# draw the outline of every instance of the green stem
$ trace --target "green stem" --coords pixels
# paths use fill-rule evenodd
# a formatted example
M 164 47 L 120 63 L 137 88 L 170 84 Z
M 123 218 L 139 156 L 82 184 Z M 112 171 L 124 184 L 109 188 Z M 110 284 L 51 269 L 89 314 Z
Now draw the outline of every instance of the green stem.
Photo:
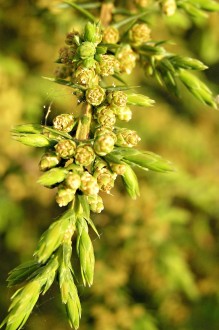
M 152 12 L 148 10 L 141 12 L 140 14 L 134 15 L 118 22 L 111 25 L 118 29 L 119 28 L 122 26 L 134 21 L 144 16 L 149 14 L 150 13 Z
M 93 22 L 96 22 L 97 20 L 96 18 L 85 9 L 78 5 L 73 2 L 68 1 L 64 1 L 64 3 L 65 3 L 77 10 Z
M 83 107 L 84 109 L 83 108 L 84 113 L 83 114 L 79 120 L 77 129 L 76 134 L 76 139 L 81 140 L 87 140 L 89 136 L 90 130 L 91 121 L 92 117 L 92 108 L 90 104 L 86 103 L 85 103 Z

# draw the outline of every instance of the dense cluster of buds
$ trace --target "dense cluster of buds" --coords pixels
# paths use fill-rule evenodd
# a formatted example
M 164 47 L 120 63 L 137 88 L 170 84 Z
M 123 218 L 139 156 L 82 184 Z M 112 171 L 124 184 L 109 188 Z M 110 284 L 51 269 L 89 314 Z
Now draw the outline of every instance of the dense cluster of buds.
M 114 54 L 105 44 L 117 44 L 120 38 L 119 32 L 116 28 L 109 26 L 105 29 L 101 29 L 99 24 L 87 23 L 83 34 L 73 31 L 66 36 L 66 46 L 60 50 L 59 62 L 61 67 L 56 73 L 56 79 L 63 79 L 63 71 L 68 80 L 76 89 L 81 91 L 81 96 L 79 101 L 83 103 L 84 112 L 78 119 L 72 114 L 62 114 L 55 117 L 51 129 L 60 132 L 59 140 L 47 149 L 40 162 L 40 170 L 45 172 L 38 181 L 47 187 L 57 187 L 56 201 L 61 206 L 65 206 L 74 200 L 77 194 L 86 196 L 92 212 L 101 212 L 103 208 L 103 203 L 99 193 L 103 192 L 110 193 L 117 175 L 124 175 L 125 170 L 121 160 L 116 163 L 106 161 L 105 157 L 114 150 L 123 147 L 131 148 L 136 146 L 140 139 L 136 132 L 129 129 L 116 127 L 117 120 L 128 122 L 132 117 L 132 112 L 129 106 L 129 98 L 137 104 L 139 97 L 144 99 L 144 106 L 151 106 L 154 102 L 145 96 L 134 94 L 128 94 L 118 88 L 104 88 L 101 84 L 103 77 L 112 76 L 124 71 L 130 73 L 134 67 L 137 56 L 129 45 L 121 45 Z M 148 40 L 150 36 L 150 30 L 146 24 L 135 24 L 130 32 L 130 40 L 137 45 Z M 53 176 L 51 185 L 51 171 Z

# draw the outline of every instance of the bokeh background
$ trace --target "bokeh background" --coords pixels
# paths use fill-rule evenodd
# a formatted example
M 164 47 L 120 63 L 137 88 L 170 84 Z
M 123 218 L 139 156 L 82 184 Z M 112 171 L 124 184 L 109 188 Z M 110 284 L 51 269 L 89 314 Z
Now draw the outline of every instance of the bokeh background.
M 95 280 L 92 288 L 86 289 L 78 283 L 83 311 L 80 330 L 219 330 L 219 137 L 219 112 L 204 106 L 196 101 L 185 89 L 181 88 L 181 99 L 176 99 L 154 81 L 145 77 L 137 67 L 134 76 L 126 76 L 130 84 L 142 86 L 140 90 L 156 100 L 156 105 L 151 109 L 134 108 L 134 119 L 128 126 L 138 131 L 142 139 L 140 147 L 160 154 L 174 163 L 177 170 L 173 175 L 138 171 L 141 197 L 133 202 L 127 195 L 119 180 L 113 194 L 104 196 L 105 210 L 102 214 L 92 216 L 101 236 L 100 240 L 93 235 L 93 241 L 96 257 Z M 70 9 L 57 7 L 58 0 L 0 0 L 0 126 L 1 130 L 0 145 L 0 312 L 1 320 L 6 313 L 14 289 L 6 287 L 7 273 L 14 267 L 31 257 L 41 234 L 62 211 L 55 204 L 53 191 L 42 187 L 36 183 L 39 176 L 38 164 L 42 151 L 26 147 L 11 139 L 10 130 L 13 125 L 24 123 L 41 123 L 49 106 L 52 101 L 51 119 L 56 113 L 76 111 L 75 99 L 68 88 L 59 86 L 45 80 L 41 76 L 53 76 L 58 49 L 63 45 L 65 34 L 74 27 L 79 29 L 85 19 Z M 211 14 L 208 20 L 194 21 L 179 12 L 175 17 L 152 20 L 153 38 L 157 40 L 167 39 L 176 42 L 169 47 L 176 53 L 196 57 L 210 66 L 204 77 L 215 94 L 219 94 L 219 45 L 218 14 Z M 55 284 L 50 291 L 40 299 L 24 329 L 33 330 L 69 330 L 64 309 L 60 302 L 58 289 Z

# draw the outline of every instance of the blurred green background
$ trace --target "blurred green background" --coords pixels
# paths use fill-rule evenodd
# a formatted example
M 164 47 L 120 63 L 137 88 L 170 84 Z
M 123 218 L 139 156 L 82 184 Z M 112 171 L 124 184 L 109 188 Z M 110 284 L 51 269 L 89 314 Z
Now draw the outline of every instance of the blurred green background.
M 96 255 L 95 281 L 91 288 L 85 289 L 79 284 L 83 313 L 80 330 L 219 330 L 219 136 L 219 113 L 200 104 L 182 88 L 180 101 L 152 81 L 145 78 L 140 69 L 136 68 L 134 76 L 126 76 L 131 85 L 141 85 L 141 91 L 157 101 L 153 109 L 134 108 L 134 119 L 128 126 L 137 130 L 142 139 L 140 147 L 160 154 L 174 163 L 177 169 L 175 174 L 162 174 L 138 172 L 141 195 L 135 202 L 126 195 L 119 179 L 113 195 L 104 195 L 105 211 L 92 217 L 101 235 L 100 240 L 93 236 L 93 242 Z M 1 111 L 0 166 L 1 181 L 0 186 L 0 311 L 1 319 L 5 315 L 14 289 L 6 287 L 7 274 L 14 267 L 31 257 L 41 233 L 62 211 L 55 204 L 53 191 L 42 187 L 36 183 L 39 175 L 38 164 L 42 151 L 26 147 L 11 139 L 9 130 L 16 124 L 42 122 L 49 103 L 53 101 L 51 117 L 58 113 L 75 111 L 75 99 L 68 88 L 54 85 L 41 77 L 53 75 L 59 48 L 63 45 L 65 34 L 73 28 L 79 28 L 85 20 L 72 10 L 57 7 L 58 0 L 38 0 L 0 0 L 0 107 Z M 174 52 L 199 58 L 211 67 L 206 73 L 207 81 L 215 94 L 219 94 L 219 43 L 218 14 L 211 14 L 208 21 L 193 21 L 180 12 L 173 17 L 151 21 L 154 40 L 170 39 L 176 42 L 170 47 Z M 44 329 L 65 330 L 69 329 L 64 309 L 60 302 L 58 289 L 55 284 L 46 296 L 41 298 L 24 328 L 30 330 Z

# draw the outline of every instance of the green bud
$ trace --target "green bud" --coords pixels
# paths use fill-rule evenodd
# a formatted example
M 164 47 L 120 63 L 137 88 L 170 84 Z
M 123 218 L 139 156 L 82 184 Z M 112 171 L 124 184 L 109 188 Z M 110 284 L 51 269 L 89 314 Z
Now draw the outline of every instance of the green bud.
M 108 92 L 107 99 L 108 103 L 109 101 L 110 107 L 125 107 L 127 102 L 127 94 L 122 91 L 114 91 L 109 93 Z
M 132 112 L 130 108 L 126 106 L 124 107 L 119 107 L 115 108 L 115 113 L 118 118 L 119 119 L 127 122 L 131 120 L 132 116 Z
M 116 143 L 117 146 L 126 147 L 132 147 L 136 146 L 141 139 L 140 138 L 135 131 L 124 128 L 120 128 L 122 129 L 118 129 L 116 133 L 117 140 Z
M 143 107 L 153 106 L 155 102 L 155 101 L 146 96 L 145 95 L 132 93 L 133 94 L 127 94 L 127 103 L 128 105 L 145 106 Z
M 66 305 L 66 310 L 68 318 L 69 323 L 71 327 L 71 328 L 78 329 L 79 325 L 79 321 L 81 316 L 81 309 L 80 300 L 78 296 L 76 287 L 74 284 L 74 292 L 73 290 L 73 286 L 71 286 L 69 297 L 69 298 Z
M 93 282 L 94 266 L 95 261 L 93 247 L 92 242 L 89 236 L 88 231 L 88 227 L 86 222 L 83 218 L 79 218 L 77 222 L 77 229 L 78 233 L 77 240 L 77 252 L 79 256 L 80 260 L 81 272 L 82 278 L 84 285 L 88 284 L 88 286 L 91 286 Z
M 87 41 L 97 44 L 99 44 L 101 42 L 102 38 L 101 32 L 100 25 L 98 25 L 94 23 L 88 22 L 85 26 L 84 36 L 84 40 Z
M 39 164 L 39 167 L 41 171 L 46 171 L 54 167 L 59 164 L 60 160 L 60 158 L 55 154 L 57 153 L 51 152 L 46 152 L 42 157 Z
M 178 74 L 179 78 L 189 91 L 198 99 L 203 103 L 207 105 L 211 106 L 217 109 L 217 105 L 213 97 L 211 90 L 198 78 L 189 72 L 181 69 Z
M 92 147 L 89 145 L 81 145 L 76 148 L 75 159 L 75 163 L 79 165 L 85 166 L 89 166 L 93 161 L 95 157 L 95 154 Z
M 131 49 L 130 45 L 124 45 L 117 51 L 116 56 L 119 62 L 120 66 L 120 72 L 130 74 L 134 68 L 136 64 L 136 62 L 137 54 Z
M 17 133 L 34 133 L 38 134 L 43 133 L 43 129 L 42 125 L 38 124 L 21 124 L 23 125 L 18 125 L 14 127 L 11 131 L 11 132 L 16 134 Z
M 96 68 L 96 62 L 94 58 L 92 57 L 90 57 L 83 60 L 83 66 L 87 68 Z
M 139 189 L 138 180 L 134 172 L 130 166 L 126 164 L 126 169 L 125 173 L 122 176 L 125 187 L 128 193 L 132 199 L 136 199 L 140 194 Z
M 12 135 L 13 139 L 22 143 L 28 146 L 39 147 L 47 147 L 52 145 L 53 143 L 48 139 L 44 136 L 40 134 L 33 134 L 29 133 L 31 134 L 14 134 Z
M 71 190 L 75 191 L 80 187 L 81 183 L 81 179 L 79 174 L 77 173 L 71 172 L 70 171 L 66 177 L 65 182 L 65 186 L 68 188 L 73 189 Z
M 110 163 L 110 167 L 112 171 L 118 175 L 124 175 L 124 174 L 126 171 L 126 164 L 112 163 Z
M 109 26 L 105 28 L 103 34 L 103 43 L 112 44 L 116 44 L 119 40 L 119 30 L 116 28 L 112 26 Z
M 101 191 L 103 191 L 109 194 L 111 189 L 114 187 L 114 182 L 116 178 L 117 175 L 106 168 L 102 168 L 97 170 L 94 172 L 94 177 L 96 177 L 98 185 L 99 185 Z
M 106 54 L 107 50 L 107 47 L 100 45 L 98 47 L 97 45 L 95 58 L 97 57 L 97 60 L 101 61 L 99 60 L 102 58 L 97 56 L 100 55 Z
M 203 10 L 210 11 L 219 11 L 219 3 L 217 1 L 211 0 L 190 0 L 190 3 L 194 4 L 194 5 Z
M 38 280 L 32 280 L 24 285 L 24 286 L 18 289 L 12 297 L 12 301 L 11 305 L 9 309 L 9 314 L 3 321 L 0 326 L 1 327 L 3 327 L 3 325 L 7 325 L 5 329 L 17 330 L 15 329 L 21 329 L 25 323 L 32 311 L 38 299 L 41 292 L 42 286 L 40 281 Z
M 96 85 L 98 85 L 98 81 L 99 79 L 93 67 L 89 68 L 81 66 L 79 66 L 75 72 L 74 75 L 74 82 L 87 88 Z
M 201 9 L 198 5 L 197 7 L 196 4 L 191 3 L 191 1 L 189 2 L 181 2 L 177 5 L 182 8 L 190 15 L 195 18 L 205 18 L 203 19 L 207 18 L 207 14 L 202 10 Z
M 59 282 L 61 294 L 62 301 L 66 306 L 67 313 L 69 322 L 71 327 L 77 329 L 79 325 L 79 320 L 81 316 L 81 311 L 80 298 L 79 300 L 77 289 L 75 285 L 71 271 L 69 265 L 65 265 L 62 263 L 59 269 Z
M 116 118 L 113 110 L 111 110 L 109 106 L 103 106 L 98 108 L 97 107 L 95 116 L 97 120 L 100 125 L 113 128 L 116 122 Z
M 99 86 L 96 86 L 92 88 L 88 88 L 86 92 L 86 101 L 90 104 L 96 106 L 100 105 L 104 100 L 105 98 L 105 90 Z
M 76 147 L 76 143 L 74 141 L 70 140 L 66 140 L 62 139 L 62 140 L 58 142 L 55 146 L 55 149 L 58 156 L 64 159 L 67 159 L 73 157 L 75 153 Z
M 122 156 L 123 154 L 122 159 L 134 165 L 136 165 L 146 170 L 151 170 L 159 172 L 169 172 L 174 171 L 174 169 L 171 163 L 160 156 L 154 153 L 150 152 L 142 152 L 138 150 L 132 149 L 122 148 L 119 152 Z
M 98 195 L 90 196 L 92 195 L 88 196 L 87 197 L 87 198 L 90 208 L 91 211 L 95 213 L 101 213 L 101 212 L 104 208 L 103 202 L 102 198 Z
M 8 286 L 11 287 L 14 285 L 17 285 L 22 283 L 28 278 L 37 270 L 39 266 L 37 261 L 35 260 L 31 260 L 21 264 L 15 268 L 11 271 L 10 272 L 8 278 L 7 277 Z
M 96 47 L 94 43 L 87 41 L 83 42 L 78 48 L 78 53 L 81 59 L 86 59 L 90 57 L 93 57 L 96 52 Z
M 171 16 L 175 14 L 177 8 L 176 1 L 174 0 L 162 0 L 161 4 L 162 12 L 167 16 Z
M 200 61 L 199 60 L 188 57 L 176 56 L 172 56 L 168 59 L 170 59 L 172 65 L 177 69 L 182 68 L 180 69 L 195 70 L 204 70 L 208 68 L 206 65 L 205 65 Z
M 99 68 L 99 74 L 102 76 L 108 76 L 112 75 L 117 71 L 119 71 L 119 63 L 115 56 L 111 55 L 100 55 Z
M 76 123 L 73 115 L 71 114 L 60 114 L 54 118 L 53 123 L 54 128 L 60 131 L 67 132 L 71 132 Z
M 54 252 L 60 245 L 62 242 L 67 230 L 68 230 L 69 224 L 75 223 L 75 215 L 73 211 L 74 210 L 68 210 L 63 214 L 59 220 L 50 225 L 50 227 L 45 231 L 41 237 L 39 242 L 35 253 L 33 254 L 36 256 L 39 263 L 45 263 L 51 256 Z
M 141 45 L 139 44 L 145 43 L 151 40 L 151 29 L 144 23 L 140 24 L 135 24 L 129 31 L 129 38 L 132 43 L 136 45 Z
M 94 142 L 94 149 L 97 154 L 101 156 L 104 156 L 109 153 L 113 150 L 116 138 L 115 134 L 112 131 L 110 135 L 110 133 L 107 133 L 99 135 L 96 136 Z
M 81 179 L 81 184 L 80 188 L 82 192 L 86 195 L 97 195 L 99 191 L 99 186 L 98 186 L 96 178 L 94 178 L 91 174 L 86 171 L 82 174 Z
M 48 171 L 41 175 L 37 182 L 42 185 L 48 187 L 52 186 L 53 185 L 61 182 L 64 181 L 65 178 L 68 172 L 66 169 L 60 168 L 53 168 L 49 170 Z
M 43 270 L 41 274 L 40 275 L 39 280 L 41 280 L 41 284 L 43 287 L 42 293 L 43 295 L 46 293 L 53 283 L 55 279 L 59 264 L 57 256 L 53 255 L 50 259 L 48 263 L 45 265 Z M 46 273 L 46 277 L 45 275 Z
M 63 185 L 60 185 L 57 192 L 56 197 L 56 201 L 60 207 L 66 206 L 67 205 L 74 199 L 75 195 L 75 190 L 74 190 Z

